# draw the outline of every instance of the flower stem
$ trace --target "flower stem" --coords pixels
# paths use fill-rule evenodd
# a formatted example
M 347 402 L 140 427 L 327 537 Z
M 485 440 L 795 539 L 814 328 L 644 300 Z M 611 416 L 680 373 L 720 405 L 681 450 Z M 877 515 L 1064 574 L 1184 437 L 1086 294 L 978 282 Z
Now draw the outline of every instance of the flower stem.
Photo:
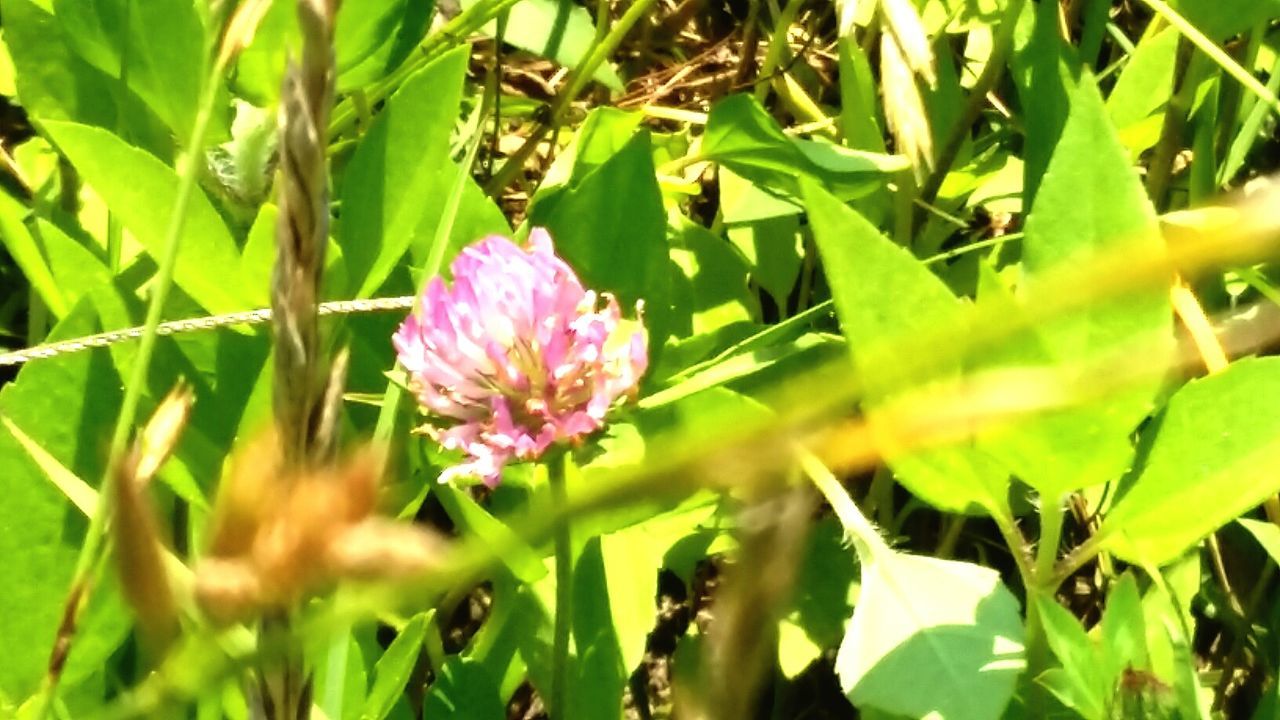
M 1036 553 L 1035 576 L 1036 584 L 1051 595 L 1057 588 L 1054 571 L 1063 529 L 1064 515 L 1062 497 L 1041 497 L 1040 517 L 1041 521 L 1041 533 Z
M 555 511 L 562 515 L 553 532 L 553 541 L 556 579 L 550 708 L 552 720 L 563 720 L 568 717 L 567 706 L 567 682 L 569 655 L 569 643 L 572 614 L 572 560 L 570 528 L 567 514 L 568 500 L 565 483 L 566 453 L 560 452 L 548 459 L 548 480 Z

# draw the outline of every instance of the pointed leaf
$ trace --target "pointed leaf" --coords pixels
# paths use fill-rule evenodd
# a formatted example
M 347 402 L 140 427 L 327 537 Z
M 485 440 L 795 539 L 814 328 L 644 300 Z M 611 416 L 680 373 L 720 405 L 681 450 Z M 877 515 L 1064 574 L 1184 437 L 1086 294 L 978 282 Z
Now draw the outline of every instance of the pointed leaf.
M 1274 470 L 1280 459 L 1280 408 L 1273 400 L 1280 395 L 1280 358 L 1238 360 L 1221 373 L 1190 382 L 1173 395 L 1160 422 L 1142 473 L 1117 501 L 1099 529 L 1106 547 L 1127 561 L 1162 565 L 1171 561 L 1214 531 L 1280 491 L 1280 477 Z
M 873 403 L 903 389 L 898 381 L 886 379 L 886 366 L 893 363 L 875 349 L 893 339 L 909 337 L 912 333 L 933 330 L 959 321 L 961 305 L 944 284 L 906 250 L 894 244 L 857 213 L 816 185 L 805 183 L 804 198 L 840 320 L 856 365 L 871 394 Z M 915 494 L 943 510 L 970 511 L 980 508 L 992 513 L 1004 513 L 1007 478 L 986 456 L 966 444 L 890 456 L 889 463 L 903 484 Z M 959 376 L 959 358 L 950 361 L 941 359 L 937 381 Z
M 53 141 L 105 202 L 157 262 L 163 257 L 167 223 L 176 198 L 177 175 L 173 170 L 146 152 L 130 145 L 106 130 L 64 121 L 46 121 L 42 126 Z M 236 277 L 239 264 L 239 254 L 233 239 L 217 212 L 202 191 L 195 189 L 191 195 L 174 277 L 175 283 L 206 310 L 215 314 L 245 310 L 249 305 L 249 293 L 242 288 Z
M 1036 325 L 1035 334 L 1046 360 L 1060 367 L 1070 380 L 1079 367 L 1114 359 L 1115 353 L 1141 354 L 1152 372 L 1102 400 L 1014 424 L 985 446 L 1022 479 L 1048 498 L 1121 476 L 1132 462 L 1131 432 L 1152 409 L 1154 398 L 1163 380 L 1160 371 L 1172 358 L 1172 316 L 1165 291 L 1157 288 L 1102 302 Z M 1135 253 L 1163 253 L 1164 245 L 1154 212 L 1110 122 L 1093 80 L 1085 75 L 1071 93 L 1071 109 L 1057 147 L 1042 181 L 1027 223 L 1023 247 L 1024 279 L 1020 294 L 1029 305 L 1038 302 L 1042 278 L 1118 249 Z

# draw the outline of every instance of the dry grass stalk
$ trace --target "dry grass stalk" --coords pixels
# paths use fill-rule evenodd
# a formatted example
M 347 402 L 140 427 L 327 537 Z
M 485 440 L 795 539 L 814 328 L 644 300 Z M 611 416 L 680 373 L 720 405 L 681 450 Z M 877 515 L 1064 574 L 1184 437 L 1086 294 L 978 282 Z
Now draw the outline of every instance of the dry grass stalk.
M 327 377 L 317 318 L 328 237 L 329 216 L 326 141 L 336 73 L 333 42 L 338 0 L 297 0 L 297 13 L 302 43 L 301 61 L 290 62 L 283 82 L 279 124 L 279 164 L 277 250 L 271 289 L 275 346 L 273 406 L 279 436 L 282 473 L 267 480 L 275 486 L 295 483 L 299 476 L 295 469 L 317 466 L 328 458 L 334 444 L 334 437 L 319 438 L 317 431 L 325 415 L 326 387 L 343 381 Z M 311 715 L 311 680 L 305 669 L 300 644 L 290 633 L 287 614 L 279 613 L 263 619 L 262 638 L 278 644 L 282 651 L 267 659 L 256 688 L 250 687 L 250 702 L 257 715 L 274 720 L 300 720 Z M 291 554 L 317 538 L 305 533 L 301 536 L 280 537 L 274 548 L 282 554 Z M 281 578 L 260 574 L 259 579 L 282 583 L 282 587 L 260 589 L 269 598 L 307 581 L 303 578 Z M 284 525 L 279 532 L 300 532 L 295 525 Z M 292 568 L 287 558 L 276 559 Z M 269 558 L 255 558 L 258 562 L 269 563 Z M 277 486 L 265 492 L 283 492 Z M 256 537 L 250 548 L 258 550 Z
M 334 86 L 333 30 L 337 0 L 299 0 L 298 15 L 303 41 L 301 62 L 291 62 L 283 83 L 280 116 L 280 169 L 278 195 L 277 254 L 271 289 L 275 339 L 274 411 L 287 464 L 308 464 L 324 459 L 315 452 L 317 445 L 326 450 L 333 445 L 328 439 L 316 444 L 316 430 L 323 408 L 327 380 L 317 318 L 328 235 L 329 217 L 325 139 Z

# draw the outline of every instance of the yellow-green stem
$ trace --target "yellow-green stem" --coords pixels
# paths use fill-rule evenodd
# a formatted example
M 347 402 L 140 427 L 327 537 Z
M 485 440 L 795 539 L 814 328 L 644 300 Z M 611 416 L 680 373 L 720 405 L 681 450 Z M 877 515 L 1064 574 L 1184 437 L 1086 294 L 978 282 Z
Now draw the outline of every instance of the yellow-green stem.
M 550 707 L 552 720 L 568 720 L 568 691 L 569 641 L 572 622 L 572 596 L 573 582 L 571 536 L 568 514 L 564 512 L 569 507 L 565 481 L 566 453 L 560 452 L 551 457 L 547 465 L 549 487 L 555 510 L 562 514 L 554 529 L 553 540 L 555 567 L 555 604 Z

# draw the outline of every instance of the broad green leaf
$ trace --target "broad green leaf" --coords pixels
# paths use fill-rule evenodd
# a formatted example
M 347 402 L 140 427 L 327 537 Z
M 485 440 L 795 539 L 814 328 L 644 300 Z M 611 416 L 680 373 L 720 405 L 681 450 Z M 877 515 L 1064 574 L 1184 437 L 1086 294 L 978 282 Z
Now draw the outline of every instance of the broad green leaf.
M 656 601 L 658 573 L 669 550 L 694 533 L 712 518 L 716 506 L 704 504 L 687 508 L 683 507 L 601 537 L 601 548 L 611 616 L 619 647 L 623 668 L 629 671 L 639 666 L 645 651 L 648 634 L 653 630 L 657 615 Z
M 422 716 L 428 718 L 465 718 L 477 720 L 499 720 L 506 717 L 505 698 L 496 680 L 480 664 L 457 657 L 449 657 L 438 671 L 425 700 Z
M 1280 0 L 1169 0 L 1169 5 L 1202 32 L 1214 40 L 1221 41 L 1248 29 L 1259 23 L 1280 18 Z
M 1106 677 L 1113 682 L 1118 682 L 1124 672 L 1131 670 L 1146 671 L 1151 669 L 1146 642 L 1145 622 L 1136 580 L 1132 572 L 1128 572 L 1110 586 L 1101 622 L 1102 647 Z
M 190 0 L 54 0 L 55 15 L 73 49 L 94 67 L 113 79 L 124 77 L 126 85 L 144 101 L 178 138 L 187 139 L 193 126 L 204 70 L 204 29 L 195 4 Z
M 234 73 L 230 75 L 229 86 L 233 92 L 260 107 L 270 106 L 278 101 L 282 81 L 290 48 L 296 46 L 298 35 L 295 4 L 273 0 L 256 28 L 251 43 L 235 57 Z
M 615 599 L 615 589 L 607 572 L 607 563 L 614 562 L 616 557 L 605 558 L 601 538 L 589 538 L 575 557 L 573 567 L 572 632 L 573 648 L 568 687 L 568 709 L 563 711 L 563 717 L 616 717 L 621 715 L 623 692 L 630 669 L 624 665 L 619 637 L 614 622 L 614 610 L 619 609 L 623 617 L 633 614 L 634 600 L 622 591 Z M 614 547 L 616 556 L 624 556 L 623 547 Z M 627 568 L 635 573 L 645 573 L 646 568 Z
M 0 507 L 0 557 L 4 558 L 0 578 L 7 590 L 0 595 L 0 645 L 6 648 L 6 659 L 0 666 L 0 692 L 11 698 L 25 698 L 34 692 L 43 678 L 87 521 L 78 509 L 45 478 L 44 472 L 7 430 L 0 430 L 0 493 L 6 500 Z M 23 367 L 16 380 L 0 388 L 0 411 L 63 466 L 79 477 L 95 481 L 103 474 L 102 429 L 109 428 L 119 407 L 121 381 L 107 357 L 96 352 L 56 357 Z M 81 623 L 64 680 L 68 688 L 99 671 L 123 639 L 128 620 L 115 590 L 104 584 L 95 593 L 97 608 Z M 55 329 L 51 339 L 75 337 L 98 331 L 92 306 L 82 300 Z
M 799 216 L 805 209 L 797 202 L 783 197 L 762 188 L 751 181 L 738 175 L 728 168 L 722 168 L 718 175 L 718 184 L 720 195 L 720 208 L 725 224 L 736 225 L 783 218 Z
M 350 291 L 360 298 L 370 297 L 380 288 L 410 247 L 432 239 L 458 168 L 449 159 L 449 139 L 458 114 L 467 54 L 465 46 L 446 55 L 412 75 L 394 94 L 361 141 L 341 180 L 343 215 L 336 234 L 348 270 Z M 454 238 L 464 229 L 462 223 L 454 228 Z M 465 215 L 466 203 L 459 213 Z
M 1018 476 L 1046 497 L 1055 498 L 1072 490 L 1120 477 L 1129 468 L 1133 452 L 1129 437 L 1139 422 L 1149 414 L 1163 380 L 1161 371 L 1172 359 L 1172 316 L 1165 291 L 1156 288 L 1097 303 L 1037 324 L 1034 334 L 1047 360 L 1058 367 L 1068 385 L 1089 371 L 1088 366 L 1114 360 L 1117 353 L 1141 353 L 1149 374 L 1100 400 L 1013 424 L 996 435 L 997 441 L 984 445 Z M 1096 87 L 1086 74 L 1071 92 L 1071 110 L 1027 221 L 1022 253 L 1024 276 L 1019 295 L 1030 305 L 1054 300 L 1041 294 L 1042 279 L 1118 250 L 1142 255 L 1163 253 L 1164 245 L 1153 209 L 1110 124 Z
M 1107 100 L 1107 110 L 1122 140 L 1133 158 L 1154 145 L 1158 140 L 1163 122 L 1163 107 L 1172 93 L 1176 52 L 1180 35 L 1174 28 L 1166 28 L 1156 33 L 1144 35 L 1120 74 Z
M 152 156 L 102 129 L 65 121 L 47 121 L 42 125 L 51 139 L 157 262 L 163 257 L 166 228 L 175 199 L 178 179 L 174 171 Z M 205 195 L 197 189 L 192 192 L 174 276 L 175 284 L 210 313 L 226 313 L 246 309 L 252 294 L 241 287 L 238 278 L 239 255 L 234 240 Z
M 408 0 L 366 0 L 357 4 L 343 4 L 338 10 L 334 41 L 337 69 L 340 75 L 366 59 L 380 46 L 394 36 Z
M 653 166 L 649 133 L 639 132 L 605 162 L 564 186 L 536 195 L 530 208 L 527 226 L 548 228 L 559 254 L 577 271 L 586 287 L 614 293 L 627 313 L 642 299 L 650 340 L 650 358 L 654 357 L 671 328 L 673 320 L 665 213 Z
M 420 613 L 412 617 L 400 631 L 375 666 L 373 681 L 361 716 L 363 720 L 382 720 L 388 716 L 396 702 L 404 692 L 421 649 L 425 637 L 427 613 Z
M 878 107 L 879 99 L 870 63 L 862 49 L 851 37 L 841 38 L 839 45 L 839 74 L 841 105 L 841 130 L 847 144 L 852 148 L 881 153 L 885 150 L 883 133 L 879 119 Z
M 316 653 L 314 694 L 316 706 L 322 708 L 330 720 L 360 720 L 366 698 L 367 686 L 367 675 L 360 642 L 349 631 L 337 633 L 330 641 L 329 646 Z
M 972 564 L 884 551 L 863 559 L 860 597 L 835 661 L 841 687 L 854 705 L 911 717 L 938 717 L 950 720 L 998 720 L 1013 695 L 1018 677 L 1025 667 L 1022 618 L 1017 600 L 1001 582 L 997 571 Z
M 888 379 L 894 361 L 873 350 L 895 339 L 909 338 L 915 333 L 932 331 L 960 321 L 961 304 L 938 278 L 904 249 L 892 243 L 862 217 L 815 184 L 804 185 L 804 196 L 817 247 L 820 251 L 840 322 L 859 372 L 869 390 L 871 407 L 903 388 L 900 380 Z M 991 513 L 1004 513 L 1007 478 L 987 457 L 967 444 L 906 453 L 887 448 L 889 463 L 903 484 L 916 495 L 943 510 L 970 511 L 980 508 Z M 950 361 L 944 358 L 938 360 L 939 372 L 928 380 L 945 380 L 958 377 L 960 358 Z
M 7 193 L 0 193 L 0 240 L 33 289 L 37 291 L 45 304 L 55 317 L 64 317 L 72 305 L 66 293 L 71 287 L 65 287 L 56 281 L 51 266 L 52 258 L 36 240 L 27 224 L 28 218 L 35 219 L 34 215 L 28 207 L 14 199 Z
M 592 16 L 584 7 L 569 0 L 524 0 L 511 8 L 508 22 L 503 40 L 513 46 L 551 60 L 566 68 L 574 69 L 594 45 L 596 30 Z M 594 72 L 593 79 L 616 92 L 623 92 L 623 84 L 615 69 L 606 61 Z M 462 7 L 468 8 L 476 4 L 475 0 L 463 0 Z M 492 23 L 484 29 L 491 34 L 496 32 L 496 23 Z
M 769 190 L 798 195 L 797 181 L 802 177 L 818 179 L 836 188 L 842 196 L 862 195 L 876 188 L 886 174 L 905 169 L 909 165 L 905 158 L 845 148 L 831 144 L 788 137 L 753 96 L 740 94 L 728 97 L 716 103 L 709 114 L 701 148 L 702 157 L 712 160 Z
M 1272 400 L 1280 390 L 1280 358 L 1238 360 L 1219 374 L 1192 381 L 1174 394 L 1161 418 L 1142 472 L 1118 499 L 1099 529 L 1106 547 L 1124 560 L 1158 566 L 1170 562 L 1209 534 L 1280 491 L 1280 477 L 1273 471 L 1280 457 L 1280 412 Z
M 338 92 L 345 92 L 378 81 L 400 66 L 426 35 L 436 8 L 435 0 L 378 0 L 372 12 L 366 12 L 366 3 L 341 6 L 350 9 L 344 14 L 340 9 L 336 42 L 339 54 Z

